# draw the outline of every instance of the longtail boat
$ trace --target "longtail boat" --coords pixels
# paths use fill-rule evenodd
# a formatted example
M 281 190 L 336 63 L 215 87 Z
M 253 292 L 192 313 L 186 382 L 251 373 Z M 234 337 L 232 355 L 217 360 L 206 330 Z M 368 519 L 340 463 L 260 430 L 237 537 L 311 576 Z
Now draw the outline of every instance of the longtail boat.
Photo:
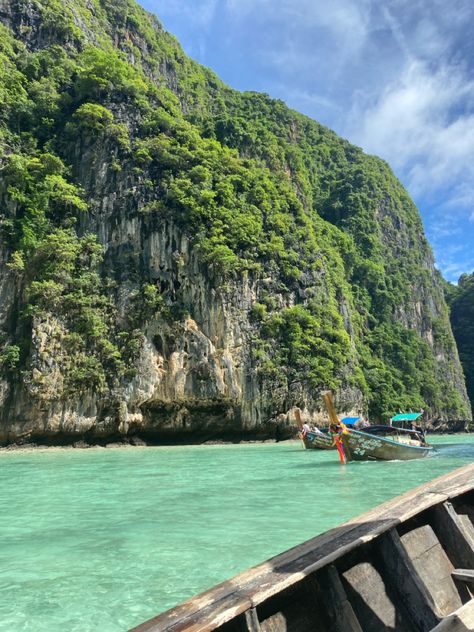
M 410 491 L 232 578 L 135 628 L 132 632 L 290 632 L 466 632 L 474 629 L 474 464 L 470 464 Z
M 331 436 L 326 432 L 321 432 L 317 433 L 310 430 L 308 431 L 300 433 L 300 437 L 306 449 L 314 449 L 331 450 L 336 449 Z
M 313 430 L 302 422 L 301 413 L 299 409 L 295 409 L 295 415 L 299 431 L 298 435 L 302 442 L 305 449 L 335 450 L 336 446 L 332 438 L 327 429 L 323 429 Z M 346 417 L 341 420 L 344 424 L 352 426 L 361 418 L 357 417 Z
M 366 429 L 358 430 L 351 429 L 341 437 L 347 462 L 348 461 L 373 460 L 410 460 L 425 457 L 433 453 L 434 448 L 424 442 L 423 438 L 415 431 L 405 430 L 382 425 L 380 426 L 372 426 Z
M 308 449 L 316 449 L 331 450 L 335 448 L 331 435 L 327 432 L 319 431 L 315 431 L 305 428 L 302 420 L 300 410 L 296 408 L 295 415 L 298 426 L 299 436 L 302 441 L 305 448 Z
M 345 428 L 340 437 L 344 453 L 345 461 L 390 460 L 408 460 L 426 457 L 434 452 L 434 448 L 427 444 L 422 433 L 412 430 L 408 430 L 387 425 L 376 425 L 358 430 Z M 324 391 L 322 396 L 327 408 L 331 422 L 335 425 L 339 423 L 330 391 Z

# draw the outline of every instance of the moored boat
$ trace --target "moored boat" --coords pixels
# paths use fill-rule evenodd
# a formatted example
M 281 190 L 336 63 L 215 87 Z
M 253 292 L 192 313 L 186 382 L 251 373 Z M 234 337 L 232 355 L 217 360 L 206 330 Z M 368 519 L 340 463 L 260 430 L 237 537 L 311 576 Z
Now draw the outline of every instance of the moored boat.
M 434 451 L 433 447 L 425 443 L 424 439 L 415 431 L 404 430 L 385 426 L 373 426 L 361 431 L 352 429 L 345 433 L 341 437 L 347 461 L 374 460 L 408 460 L 426 457 Z
M 272 632 L 466 632 L 474 628 L 474 465 L 470 464 L 397 497 L 346 523 L 316 537 L 232 578 L 135 628 L 133 632 Z
M 424 436 L 421 432 L 385 425 L 374 425 L 358 430 L 341 426 L 336 413 L 331 393 L 327 391 L 322 393 L 331 421 L 332 426 L 339 428 L 338 441 L 343 445 L 343 462 L 375 460 L 411 460 L 425 457 L 434 452 L 434 448 L 426 443 Z
M 335 450 L 336 447 L 332 437 L 327 428 L 319 429 L 313 429 L 307 424 L 303 424 L 300 410 L 295 408 L 295 415 L 299 431 L 298 434 L 306 450 L 307 449 Z M 359 420 L 359 417 L 347 417 L 342 419 L 342 421 L 345 425 L 352 426 Z
M 318 431 L 320 432 L 315 432 L 311 430 L 300 432 L 300 437 L 306 449 L 316 449 L 331 450 L 335 448 L 332 438 L 328 432 Z
M 336 449 L 331 435 L 327 431 L 313 430 L 307 424 L 303 424 L 301 416 L 300 409 L 295 409 L 295 415 L 299 431 L 299 436 L 303 443 L 305 449 L 318 449 L 327 450 Z

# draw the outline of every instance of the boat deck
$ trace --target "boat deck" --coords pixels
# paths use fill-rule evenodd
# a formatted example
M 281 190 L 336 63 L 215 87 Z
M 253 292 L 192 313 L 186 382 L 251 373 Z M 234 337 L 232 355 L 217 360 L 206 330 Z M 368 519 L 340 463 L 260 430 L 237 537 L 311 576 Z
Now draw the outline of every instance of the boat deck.
M 473 571 L 474 563 L 474 463 L 436 479 L 387 502 L 336 528 L 324 533 L 232 578 L 135 628 L 132 632 L 203 632 L 213 630 L 225 632 L 385 632 L 459 632 L 474 629 Z
M 444 619 L 431 631 L 433 632 L 465 632 L 474 630 L 474 600 L 471 600 Z

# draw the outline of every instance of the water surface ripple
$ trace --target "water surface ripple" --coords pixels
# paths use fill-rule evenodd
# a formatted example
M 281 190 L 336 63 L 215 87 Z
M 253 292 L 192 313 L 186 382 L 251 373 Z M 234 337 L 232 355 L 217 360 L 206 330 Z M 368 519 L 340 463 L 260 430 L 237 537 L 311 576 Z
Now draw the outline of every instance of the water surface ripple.
M 299 442 L 210 446 L 4 452 L 0 453 L 0 630 L 11 632 L 116 632 L 125 630 L 240 571 L 336 525 L 412 487 L 474 460 L 474 436 L 461 435 L 432 438 L 439 452 L 433 457 L 414 461 L 355 463 L 342 467 L 333 452 L 304 451 Z

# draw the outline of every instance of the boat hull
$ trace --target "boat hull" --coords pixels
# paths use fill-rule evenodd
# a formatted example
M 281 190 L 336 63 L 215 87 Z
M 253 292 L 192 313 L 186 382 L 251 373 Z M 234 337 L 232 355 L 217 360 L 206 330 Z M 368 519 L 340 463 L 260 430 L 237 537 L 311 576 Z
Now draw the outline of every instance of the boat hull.
M 439 632 L 473 630 L 474 600 L 464 581 L 474 582 L 474 549 L 472 542 L 474 523 L 474 463 L 432 481 L 393 499 L 346 523 L 326 532 L 232 578 L 133 629 L 131 632 L 257 632 L 324 632 L 356 632 L 376 630 Z
M 302 440 L 305 448 L 308 449 L 331 450 L 336 448 L 329 434 L 323 434 L 315 433 L 310 431 L 305 434 L 300 434 Z
M 421 446 L 411 445 L 403 443 L 381 436 L 371 435 L 370 433 L 351 430 L 346 434 L 342 434 L 342 440 L 347 461 L 388 460 L 409 460 L 427 457 L 434 451 L 432 447 L 427 445 Z

